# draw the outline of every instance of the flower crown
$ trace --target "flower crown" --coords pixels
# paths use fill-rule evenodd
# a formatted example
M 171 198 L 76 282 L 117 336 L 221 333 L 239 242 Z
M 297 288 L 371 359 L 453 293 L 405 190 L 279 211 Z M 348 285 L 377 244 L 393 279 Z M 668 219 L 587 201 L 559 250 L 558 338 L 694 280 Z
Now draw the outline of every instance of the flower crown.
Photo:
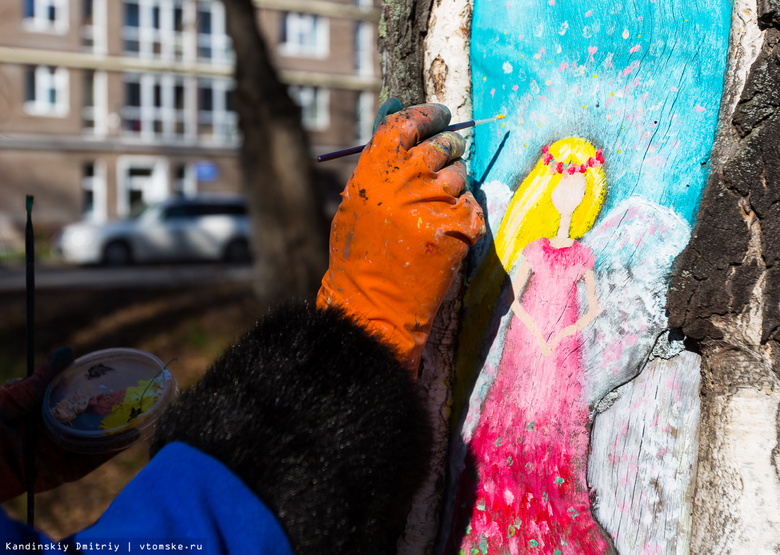
M 549 151 L 549 145 L 546 145 L 541 149 L 544 154 L 543 160 L 544 164 L 550 167 L 551 173 L 563 174 L 565 172 L 572 176 L 575 172 L 584 173 L 590 168 L 599 167 L 605 162 L 604 157 L 601 149 L 597 149 L 595 157 L 589 157 L 586 163 L 581 165 L 574 163 L 565 164 L 564 162 L 556 162 L 554 157 Z

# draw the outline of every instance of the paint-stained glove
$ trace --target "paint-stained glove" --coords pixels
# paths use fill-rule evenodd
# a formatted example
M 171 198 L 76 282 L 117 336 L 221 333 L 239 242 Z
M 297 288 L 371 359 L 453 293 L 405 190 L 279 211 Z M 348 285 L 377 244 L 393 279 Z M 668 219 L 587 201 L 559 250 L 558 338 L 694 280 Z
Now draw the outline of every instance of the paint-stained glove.
M 399 111 L 400 103 L 393 99 L 382 108 L 390 114 L 380 122 L 372 139 L 362 153 L 355 170 L 342 194 L 342 201 L 331 227 L 329 269 L 323 279 L 317 300 L 318 307 L 339 306 L 394 348 L 406 368 L 415 375 L 435 315 L 467 251 L 485 232 L 484 215 L 470 192 L 464 192 L 467 176 L 464 163 L 458 159 L 464 151 L 465 140 L 455 132 L 442 132 L 449 123 L 450 113 L 445 106 L 434 104 L 415 106 Z
M 63 483 L 75 480 L 85 475 L 111 457 L 107 455 L 78 455 L 59 447 L 50 440 L 44 428 L 41 413 L 41 405 L 47 385 L 55 375 L 68 366 L 75 359 L 71 348 L 63 347 L 57 351 L 28 378 L 9 382 L 0 387 L 0 481 L 0 503 L 26 492 L 24 450 L 27 416 L 37 412 L 35 423 L 36 434 L 35 491 L 40 492 L 51 489 Z

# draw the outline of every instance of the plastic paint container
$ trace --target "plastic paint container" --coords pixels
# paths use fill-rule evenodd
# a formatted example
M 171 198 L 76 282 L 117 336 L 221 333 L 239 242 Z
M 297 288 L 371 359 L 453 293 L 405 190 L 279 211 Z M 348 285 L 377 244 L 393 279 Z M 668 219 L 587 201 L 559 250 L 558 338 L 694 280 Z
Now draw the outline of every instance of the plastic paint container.
M 43 420 L 54 443 L 74 452 L 90 454 L 120 451 L 139 441 L 146 439 L 153 433 L 155 424 L 164 410 L 178 395 L 178 385 L 163 361 L 151 354 L 140 350 L 125 348 L 115 348 L 98 351 L 82 356 L 52 380 L 45 393 L 43 405 Z

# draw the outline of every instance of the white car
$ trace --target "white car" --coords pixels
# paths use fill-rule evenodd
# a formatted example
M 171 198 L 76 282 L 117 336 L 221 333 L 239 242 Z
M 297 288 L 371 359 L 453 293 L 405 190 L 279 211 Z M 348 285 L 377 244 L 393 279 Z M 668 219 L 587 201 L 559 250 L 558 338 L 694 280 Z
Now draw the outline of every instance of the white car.
M 191 197 L 175 197 L 148 207 L 135 218 L 102 223 L 80 222 L 69 225 L 63 229 L 56 242 L 56 247 L 64 261 L 77 264 L 95 264 L 118 265 L 157 261 L 223 260 L 231 262 L 247 262 L 250 258 L 249 242 L 251 234 L 246 202 L 242 197 L 233 195 L 199 195 Z

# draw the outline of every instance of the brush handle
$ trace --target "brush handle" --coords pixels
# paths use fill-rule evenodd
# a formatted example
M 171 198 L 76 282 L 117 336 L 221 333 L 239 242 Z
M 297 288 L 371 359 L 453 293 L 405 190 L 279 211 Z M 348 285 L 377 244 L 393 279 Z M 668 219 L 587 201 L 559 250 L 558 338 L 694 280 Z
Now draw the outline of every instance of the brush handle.
M 357 146 L 321 155 L 317 157 L 317 162 L 323 162 L 335 159 L 354 154 L 360 153 L 367 145 L 366 144 Z M 475 120 L 471 120 L 447 126 L 444 131 L 455 131 L 474 126 L 476 124 Z
M 326 154 L 321 155 L 317 157 L 317 162 L 322 162 L 331 160 L 354 154 L 360 153 L 367 145 L 366 144 L 357 146 L 338 151 L 333 152 Z

